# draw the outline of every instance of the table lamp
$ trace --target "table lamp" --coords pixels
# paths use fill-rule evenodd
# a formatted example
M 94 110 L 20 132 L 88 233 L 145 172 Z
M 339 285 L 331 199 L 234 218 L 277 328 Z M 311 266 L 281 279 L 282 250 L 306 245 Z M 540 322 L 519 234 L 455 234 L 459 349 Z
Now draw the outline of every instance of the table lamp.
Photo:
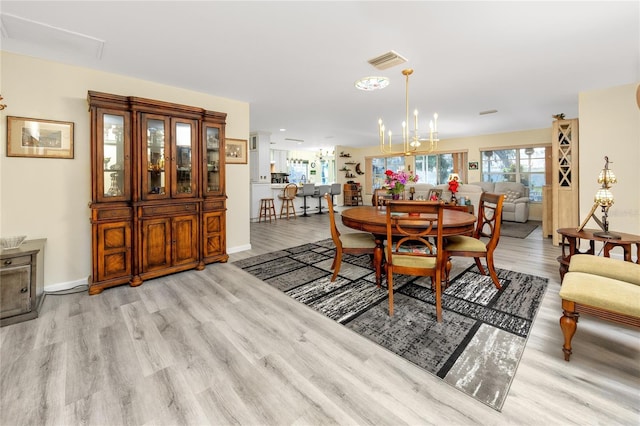
M 614 201 L 613 195 L 609 189 L 613 184 L 617 183 L 617 180 L 614 174 L 609 168 L 609 161 L 608 156 L 604 156 L 605 164 L 598 177 L 598 181 L 601 185 L 594 198 L 594 204 L 589 214 L 577 230 L 581 231 L 584 227 L 590 218 L 593 218 L 603 231 L 594 232 L 594 236 L 609 239 L 621 239 L 620 235 L 610 232 L 609 233 L 608 212 L 609 208 L 613 205 Z M 602 215 L 602 220 L 600 220 L 595 216 L 595 212 L 598 207 L 601 207 Z

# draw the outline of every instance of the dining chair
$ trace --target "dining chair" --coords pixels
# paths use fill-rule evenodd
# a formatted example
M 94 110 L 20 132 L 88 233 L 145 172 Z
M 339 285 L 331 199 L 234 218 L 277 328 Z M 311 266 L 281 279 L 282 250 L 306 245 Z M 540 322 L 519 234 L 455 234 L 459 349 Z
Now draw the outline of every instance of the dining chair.
M 335 217 L 335 213 L 333 209 L 332 197 L 330 193 L 325 193 L 324 197 L 327 202 L 330 221 L 330 227 L 332 239 L 336 247 L 336 253 L 331 268 L 334 272 L 330 282 L 335 281 L 340 270 L 342 258 L 342 254 L 351 254 L 355 255 L 366 254 L 370 254 L 372 258 L 376 244 L 374 236 L 370 233 L 360 232 L 340 233 L 336 226 Z
M 437 321 L 442 323 L 442 276 L 444 272 L 444 257 L 441 249 L 443 242 L 443 213 L 444 207 L 440 202 L 422 201 L 403 201 L 393 200 L 386 203 L 386 259 L 385 270 L 387 279 L 389 312 L 389 317 L 394 314 L 393 287 L 393 274 L 401 274 L 419 276 L 429 276 L 435 295 Z M 435 244 L 429 240 L 435 236 Z
M 280 218 L 282 218 L 284 214 L 288 220 L 292 214 L 295 220 L 296 214 L 294 201 L 298 190 L 297 184 L 290 183 L 285 186 L 282 193 L 277 196 L 281 201 Z
M 501 285 L 498 279 L 494 264 L 494 252 L 498 244 L 500 236 L 501 222 L 503 204 L 505 196 L 504 194 L 493 194 L 485 192 L 481 196 L 479 205 L 478 218 L 475 230 L 472 236 L 451 236 L 446 238 L 444 246 L 444 254 L 447 261 L 447 267 L 445 273 L 445 280 L 448 284 L 450 268 L 449 258 L 453 256 L 466 257 L 474 257 L 477 266 L 482 275 L 487 275 L 483 267 L 480 258 L 485 258 L 490 275 L 493 282 L 497 289 L 502 289 Z M 485 242 L 480 238 L 489 239 Z
M 392 197 L 389 193 L 389 189 L 375 189 L 372 200 L 372 205 L 377 206 L 385 206 L 387 201 L 392 199 Z M 402 192 L 399 197 L 401 200 L 405 200 L 404 192 Z

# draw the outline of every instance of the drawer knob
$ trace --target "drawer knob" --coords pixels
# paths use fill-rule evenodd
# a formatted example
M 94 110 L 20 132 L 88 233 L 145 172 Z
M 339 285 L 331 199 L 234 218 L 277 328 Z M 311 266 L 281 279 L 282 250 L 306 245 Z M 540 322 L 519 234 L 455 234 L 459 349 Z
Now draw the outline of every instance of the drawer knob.
M 21 291 L 20 289 L 21 293 L 26 293 L 28 292 L 28 288 L 24 287 L 26 288 L 22 288 Z
M 12 260 L 8 259 L 10 260 L 5 260 L 4 265 L 10 265 L 12 264 Z

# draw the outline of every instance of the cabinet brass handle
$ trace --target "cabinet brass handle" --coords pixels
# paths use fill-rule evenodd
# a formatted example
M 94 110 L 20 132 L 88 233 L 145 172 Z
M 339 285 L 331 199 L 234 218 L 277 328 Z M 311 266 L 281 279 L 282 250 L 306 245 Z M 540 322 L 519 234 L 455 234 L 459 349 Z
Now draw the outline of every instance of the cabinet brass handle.
M 24 287 L 26 288 L 23 288 L 19 291 L 22 293 L 26 293 L 28 292 L 28 288 Z
M 10 265 L 12 264 L 12 260 L 5 260 L 4 265 Z

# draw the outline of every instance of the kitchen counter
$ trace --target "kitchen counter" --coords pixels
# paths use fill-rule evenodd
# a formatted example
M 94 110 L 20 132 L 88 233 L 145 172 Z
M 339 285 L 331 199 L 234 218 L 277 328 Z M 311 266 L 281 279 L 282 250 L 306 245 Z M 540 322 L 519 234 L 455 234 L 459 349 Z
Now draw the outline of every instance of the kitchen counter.
M 253 222 L 257 222 L 259 218 L 260 208 L 260 199 L 269 197 L 273 198 L 278 219 L 280 215 L 281 202 L 278 197 L 278 196 L 282 194 L 283 190 L 288 184 L 284 183 L 251 183 L 251 215 L 250 220 Z M 307 214 L 312 214 L 317 213 L 318 199 L 310 196 L 307 199 Z M 297 215 L 302 215 L 304 212 L 304 202 L 303 197 L 296 197 L 294 201 L 294 205 Z M 322 203 L 323 207 L 323 212 L 326 212 L 326 203 L 323 199 Z M 303 188 L 299 185 L 299 191 Z

